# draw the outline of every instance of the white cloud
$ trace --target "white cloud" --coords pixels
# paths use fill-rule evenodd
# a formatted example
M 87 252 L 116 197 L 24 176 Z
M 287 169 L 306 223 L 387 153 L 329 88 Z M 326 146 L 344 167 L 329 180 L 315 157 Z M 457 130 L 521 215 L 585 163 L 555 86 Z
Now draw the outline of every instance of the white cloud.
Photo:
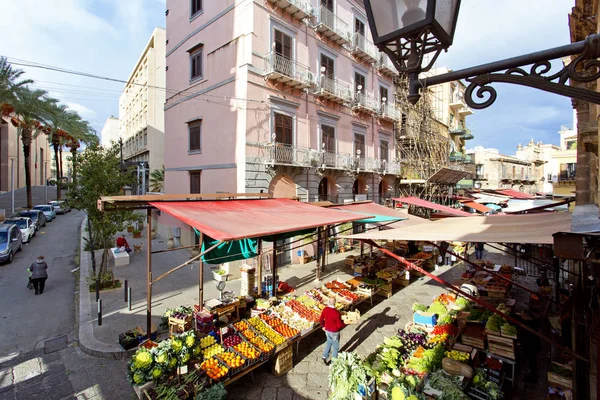
M 97 115 L 96 111 L 93 110 L 83 105 L 77 103 L 67 102 L 66 105 L 69 109 L 74 111 L 78 113 L 82 118 L 90 120 L 90 119 L 94 119 Z

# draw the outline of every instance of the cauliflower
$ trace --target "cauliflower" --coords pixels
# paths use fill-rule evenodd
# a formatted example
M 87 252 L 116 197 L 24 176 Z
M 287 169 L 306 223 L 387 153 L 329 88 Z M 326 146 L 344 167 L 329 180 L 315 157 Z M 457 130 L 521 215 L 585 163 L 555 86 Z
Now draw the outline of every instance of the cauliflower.
M 183 344 L 181 340 L 179 339 L 173 339 L 172 342 L 172 348 L 174 352 L 178 353 L 182 350 Z
M 146 349 L 139 349 L 134 356 L 133 364 L 136 370 L 149 370 L 153 362 L 153 357 L 151 353 Z
M 146 381 L 146 377 L 144 373 L 140 371 L 136 371 L 133 376 L 133 381 L 136 385 L 140 385 L 144 383 Z

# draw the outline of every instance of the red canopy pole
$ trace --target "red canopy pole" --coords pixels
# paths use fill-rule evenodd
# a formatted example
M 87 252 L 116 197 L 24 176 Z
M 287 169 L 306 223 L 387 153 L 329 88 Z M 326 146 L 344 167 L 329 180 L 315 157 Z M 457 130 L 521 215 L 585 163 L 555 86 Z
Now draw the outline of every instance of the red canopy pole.
M 202 311 L 203 309 L 203 268 L 204 264 L 202 258 L 200 258 L 199 261 L 199 273 L 198 271 L 199 277 L 199 310 Z M 200 232 L 199 240 L 200 244 L 200 249 L 202 248 L 203 238 L 203 234 L 204 233 Z
M 273 242 L 272 257 L 272 296 L 276 298 L 276 289 L 277 263 L 276 250 L 277 246 L 276 245 L 276 241 Z
M 147 244 L 146 248 L 147 268 L 147 304 L 146 321 L 147 329 L 146 334 L 149 339 L 151 335 L 152 313 L 151 299 L 152 301 L 152 237 L 151 239 L 152 225 L 151 208 L 147 208 Z
M 482 306 L 491 312 L 500 316 L 510 322 L 548 342 L 557 346 L 557 348 L 577 359 L 588 362 L 588 360 L 575 353 L 570 349 L 566 348 L 552 340 L 552 339 L 530 328 L 514 318 L 498 310 L 493 306 L 479 299 L 474 297 L 439 277 L 434 275 L 401 257 L 380 246 L 372 240 L 366 239 L 361 239 L 361 241 L 366 240 L 372 245 L 380 249 L 384 253 L 397 260 L 409 268 L 414 269 L 458 293 L 464 297 Z

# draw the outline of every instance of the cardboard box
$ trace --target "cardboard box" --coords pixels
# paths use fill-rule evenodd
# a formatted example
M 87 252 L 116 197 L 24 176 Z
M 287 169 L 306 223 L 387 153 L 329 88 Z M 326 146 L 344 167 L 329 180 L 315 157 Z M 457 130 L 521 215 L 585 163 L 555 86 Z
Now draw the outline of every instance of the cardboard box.
M 353 324 L 357 324 L 360 319 L 360 311 L 356 310 L 358 311 L 350 311 L 343 314 L 342 315 L 342 320 L 344 323 L 348 325 Z
M 413 315 L 413 319 L 414 323 L 421 324 L 427 326 L 435 326 L 437 321 L 437 315 L 433 313 L 431 313 L 416 311 Z

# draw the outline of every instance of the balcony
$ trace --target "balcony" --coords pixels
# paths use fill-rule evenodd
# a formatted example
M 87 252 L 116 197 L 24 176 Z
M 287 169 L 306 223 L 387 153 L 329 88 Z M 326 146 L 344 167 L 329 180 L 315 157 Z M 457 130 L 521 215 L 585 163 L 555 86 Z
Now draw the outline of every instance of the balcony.
M 355 94 L 355 100 L 353 104 L 352 109 L 356 111 L 371 113 L 378 113 L 380 108 L 379 102 L 374 98 L 368 95 L 359 92 Z
M 278 165 L 293 166 L 309 168 L 317 168 L 321 170 L 336 170 L 368 172 L 382 174 L 400 174 L 400 162 L 394 161 L 381 160 L 373 158 L 358 158 L 349 154 L 345 154 L 330 152 L 320 152 L 316 150 L 307 148 L 302 148 L 287 144 L 279 143 L 257 143 L 248 142 L 246 146 L 246 153 L 247 159 L 265 165 Z
M 513 181 L 514 179 L 514 178 L 513 174 L 507 173 L 503 173 L 500 179 L 502 181 Z
M 320 76 L 317 83 L 317 87 L 313 95 L 338 103 L 348 103 L 352 101 L 352 93 L 350 89 L 350 85 L 340 81 L 324 76 Z
M 459 125 L 449 129 L 449 133 L 452 135 L 461 136 L 467 133 L 467 129 L 464 127 Z
M 314 77 L 307 67 L 300 64 L 295 61 L 274 52 L 270 52 L 264 56 L 264 63 L 265 77 L 271 81 L 283 83 L 298 89 L 308 88 L 314 84 Z
M 459 109 L 458 112 L 459 115 L 462 116 L 466 116 L 471 115 L 473 114 L 473 110 L 469 107 L 465 106 L 464 107 Z
M 381 106 L 378 116 L 378 118 L 393 122 L 401 121 L 401 110 L 394 105 L 383 103 Z
M 474 135 L 467 129 L 465 134 L 463 134 L 461 138 L 466 141 L 466 140 L 470 140 L 474 139 Z
M 383 53 L 379 53 L 379 60 L 377 64 L 377 68 L 381 74 L 387 74 L 391 76 L 399 76 L 399 74 L 396 68 L 391 61 L 387 55 Z
M 301 20 L 307 17 L 313 16 L 315 11 L 313 6 L 311 5 L 309 1 L 297 0 L 267 0 L 271 3 L 283 11 L 290 14 L 293 17 Z
M 348 24 L 342 20 L 326 7 L 320 6 L 317 13 L 317 23 L 313 28 L 324 37 L 326 37 L 340 45 L 349 44 L 351 38 Z
M 353 37 L 353 47 L 351 51 L 355 58 L 360 59 L 368 63 L 373 63 L 377 61 L 379 52 L 375 45 L 364 36 L 359 33 L 355 33 Z
M 464 153 L 460 152 L 453 151 L 452 153 L 451 151 L 449 158 L 451 162 L 462 162 L 464 159 L 463 154 Z
M 474 162 L 474 155 L 469 154 L 465 154 L 464 157 L 463 162 L 466 164 L 473 164 Z

